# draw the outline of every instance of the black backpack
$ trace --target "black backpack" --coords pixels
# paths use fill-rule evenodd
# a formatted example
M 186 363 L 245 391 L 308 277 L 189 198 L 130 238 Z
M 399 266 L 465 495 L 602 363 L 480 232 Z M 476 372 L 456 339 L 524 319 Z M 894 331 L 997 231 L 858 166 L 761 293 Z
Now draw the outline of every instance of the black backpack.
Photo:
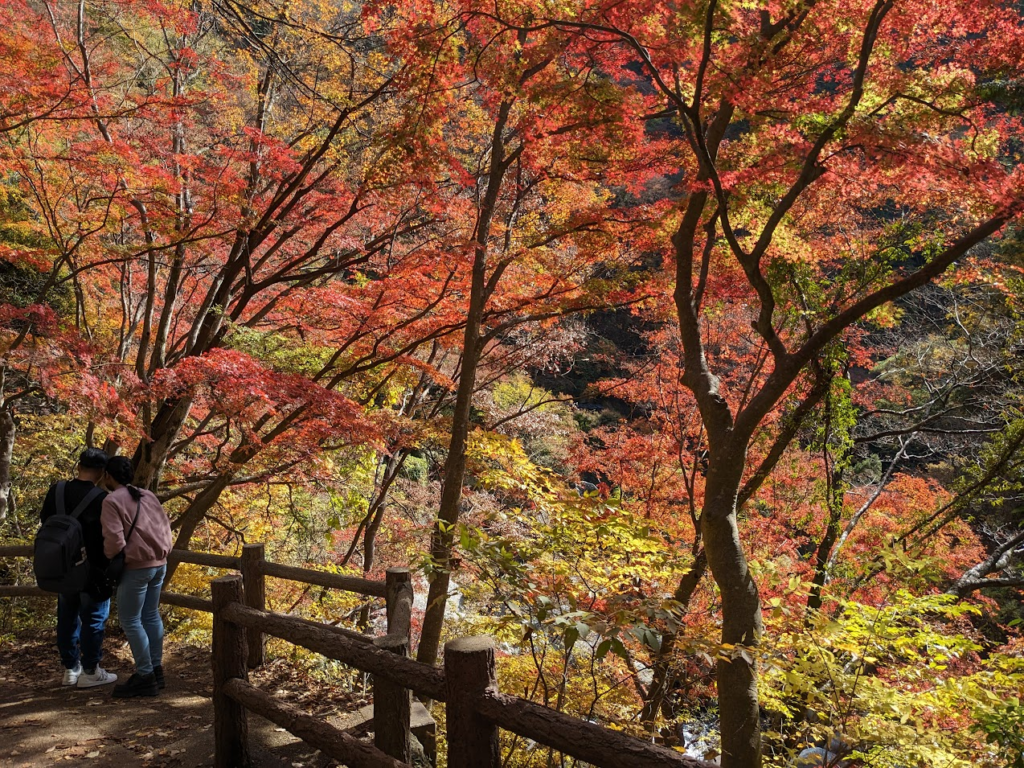
M 94 486 L 70 514 L 65 514 L 64 481 L 56 485 L 56 512 L 45 520 L 35 538 L 34 547 L 33 566 L 38 586 L 43 590 L 60 594 L 72 594 L 85 591 L 89 581 L 90 571 L 84 544 L 84 533 L 78 517 L 103 490 Z

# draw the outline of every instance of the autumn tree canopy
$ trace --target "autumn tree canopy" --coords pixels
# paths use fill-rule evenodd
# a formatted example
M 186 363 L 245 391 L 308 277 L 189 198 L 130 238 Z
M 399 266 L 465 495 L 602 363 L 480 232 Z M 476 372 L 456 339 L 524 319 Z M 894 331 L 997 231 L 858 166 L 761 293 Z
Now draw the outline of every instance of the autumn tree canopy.
M 0 517 L 23 537 L 44 481 L 82 444 L 104 445 L 134 458 L 137 480 L 167 500 L 180 546 L 232 547 L 245 537 L 267 539 L 290 557 L 364 569 L 413 563 L 426 593 L 418 657 L 433 663 L 445 633 L 468 627 L 501 633 L 511 649 L 506 667 L 545 704 L 617 724 L 686 748 L 699 712 L 710 711 L 723 766 L 782 765 L 808 743 L 841 737 L 865 757 L 984 765 L 986 743 L 1012 743 L 1013 730 L 979 691 L 1010 691 L 1022 678 L 1012 604 L 1021 582 L 1020 216 L 1024 203 L 1020 149 L 1024 20 L 1009 0 L 701 2 L 366 2 L 12 0 L 0 13 Z M 951 682 L 926 688 L 910 674 L 943 630 L 960 639 L 941 654 Z M 955 695 L 971 697 L 978 712 L 953 711 Z M 473 607 L 450 615 L 455 592 Z M 884 702 L 885 680 L 906 700 Z

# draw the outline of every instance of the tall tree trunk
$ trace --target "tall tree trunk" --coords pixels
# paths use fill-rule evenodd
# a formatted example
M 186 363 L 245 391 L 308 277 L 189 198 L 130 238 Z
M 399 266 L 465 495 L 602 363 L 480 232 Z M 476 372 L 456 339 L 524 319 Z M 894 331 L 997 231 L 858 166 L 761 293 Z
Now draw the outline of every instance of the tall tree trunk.
M 709 566 L 721 593 L 723 614 L 722 643 L 754 649 L 759 644 L 763 629 L 759 592 L 749 569 L 740 540 L 737 524 L 736 502 L 745 462 L 745 444 L 722 450 L 716 457 L 713 450 L 707 478 L 705 507 L 702 522 L 703 538 Z M 717 662 L 717 675 L 723 768 L 758 768 L 761 764 L 761 742 L 756 667 L 753 651 L 743 652 L 738 648 L 724 649 Z
M 4 406 L 0 410 L 0 521 L 6 520 L 10 503 L 12 484 L 10 475 L 16 429 L 12 411 Z
M 143 440 L 138 447 L 133 458 L 135 469 L 134 483 L 141 487 L 156 491 L 160 476 L 171 446 L 177 436 L 191 409 L 192 399 L 187 397 L 162 403 L 151 425 L 148 440 Z
M 506 158 L 504 134 L 514 100 L 510 98 L 502 102 L 499 108 L 492 137 L 488 181 L 479 211 L 474 236 L 474 253 L 468 314 L 464 333 L 463 354 L 452 424 L 452 431 L 444 471 L 442 494 L 438 517 L 431 538 L 431 554 L 434 570 L 430 584 L 417 658 L 421 663 L 434 664 L 437 658 L 450 584 L 451 551 L 454 540 L 454 530 L 459 518 L 466 463 L 466 447 L 478 366 L 483 344 L 480 334 L 486 300 L 494 286 L 488 286 L 487 276 L 488 244 L 494 212 L 505 174 L 511 161 L 521 149 Z
M 466 448 L 479 354 L 479 331 L 483 305 L 483 258 L 474 263 L 473 290 L 469 315 L 467 320 L 463 361 L 457 394 L 448 454 L 445 464 L 443 487 L 438 519 L 431 536 L 431 554 L 434 570 L 428 592 L 427 603 L 417 656 L 418 661 L 433 665 L 437 659 L 450 585 L 451 552 L 454 540 L 455 528 L 459 517 L 466 462 Z M 479 271 L 481 288 L 478 301 L 473 301 L 477 296 L 477 275 Z

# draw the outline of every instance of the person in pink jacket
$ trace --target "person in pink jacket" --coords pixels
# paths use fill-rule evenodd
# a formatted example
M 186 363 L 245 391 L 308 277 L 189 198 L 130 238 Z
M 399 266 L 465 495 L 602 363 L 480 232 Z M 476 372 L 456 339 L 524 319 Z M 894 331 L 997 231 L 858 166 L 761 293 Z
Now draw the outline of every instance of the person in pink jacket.
M 172 539 L 169 518 L 153 492 L 132 486 L 133 468 L 126 457 L 113 457 L 107 464 L 104 481 L 110 492 L 103 501 L 101 517 L 105 555 L 111 559 L 123 550 L 125 559 L 125 570 L 115 593 L 119 620 L 127 638 L 135 661 L 136 672 L 125 682 L 114 687 L 113 696 L 119 698 L 142 696 L 156 696 L 164 684 L 162 661 L 163 625 L 159 612 L 160 593 L 166 572 L 167 557 L 171 549 Z

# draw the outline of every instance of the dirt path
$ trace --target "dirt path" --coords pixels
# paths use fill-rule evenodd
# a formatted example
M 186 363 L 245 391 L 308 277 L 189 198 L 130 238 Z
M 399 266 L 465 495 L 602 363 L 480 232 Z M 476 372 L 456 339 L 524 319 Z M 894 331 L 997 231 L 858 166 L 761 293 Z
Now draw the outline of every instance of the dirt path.
M 159 697 L 118 700 L 111 697 L 112 685 L 82 690 L 60 686 L 61 669 L 52 636 L 41 632 L 0 639 L 0 768 L 36 768 L 57 764 L 106 768 L 203 768 L 213 765 L 213 725 L 209 657 L 205 651 L 189 647 L 169 647 L 165 653 L 166 687 Z M 249 715 L 252 751 L 260 768 L 325 768 L 336 764 L 263 719 Z M 308 698 L 312 692 L 307 680 L 298 679 L 288 665 L 278 664 L 254 674 L 254 682 L 292 700 Z M 131 657 L 122 636 L 115 629 L 106 637 L 103 667 L 125 679 L 132 669 Z M 337 712 L 361 703 L 333 690 L 333 697 L 314 696 L 323 712 Z

